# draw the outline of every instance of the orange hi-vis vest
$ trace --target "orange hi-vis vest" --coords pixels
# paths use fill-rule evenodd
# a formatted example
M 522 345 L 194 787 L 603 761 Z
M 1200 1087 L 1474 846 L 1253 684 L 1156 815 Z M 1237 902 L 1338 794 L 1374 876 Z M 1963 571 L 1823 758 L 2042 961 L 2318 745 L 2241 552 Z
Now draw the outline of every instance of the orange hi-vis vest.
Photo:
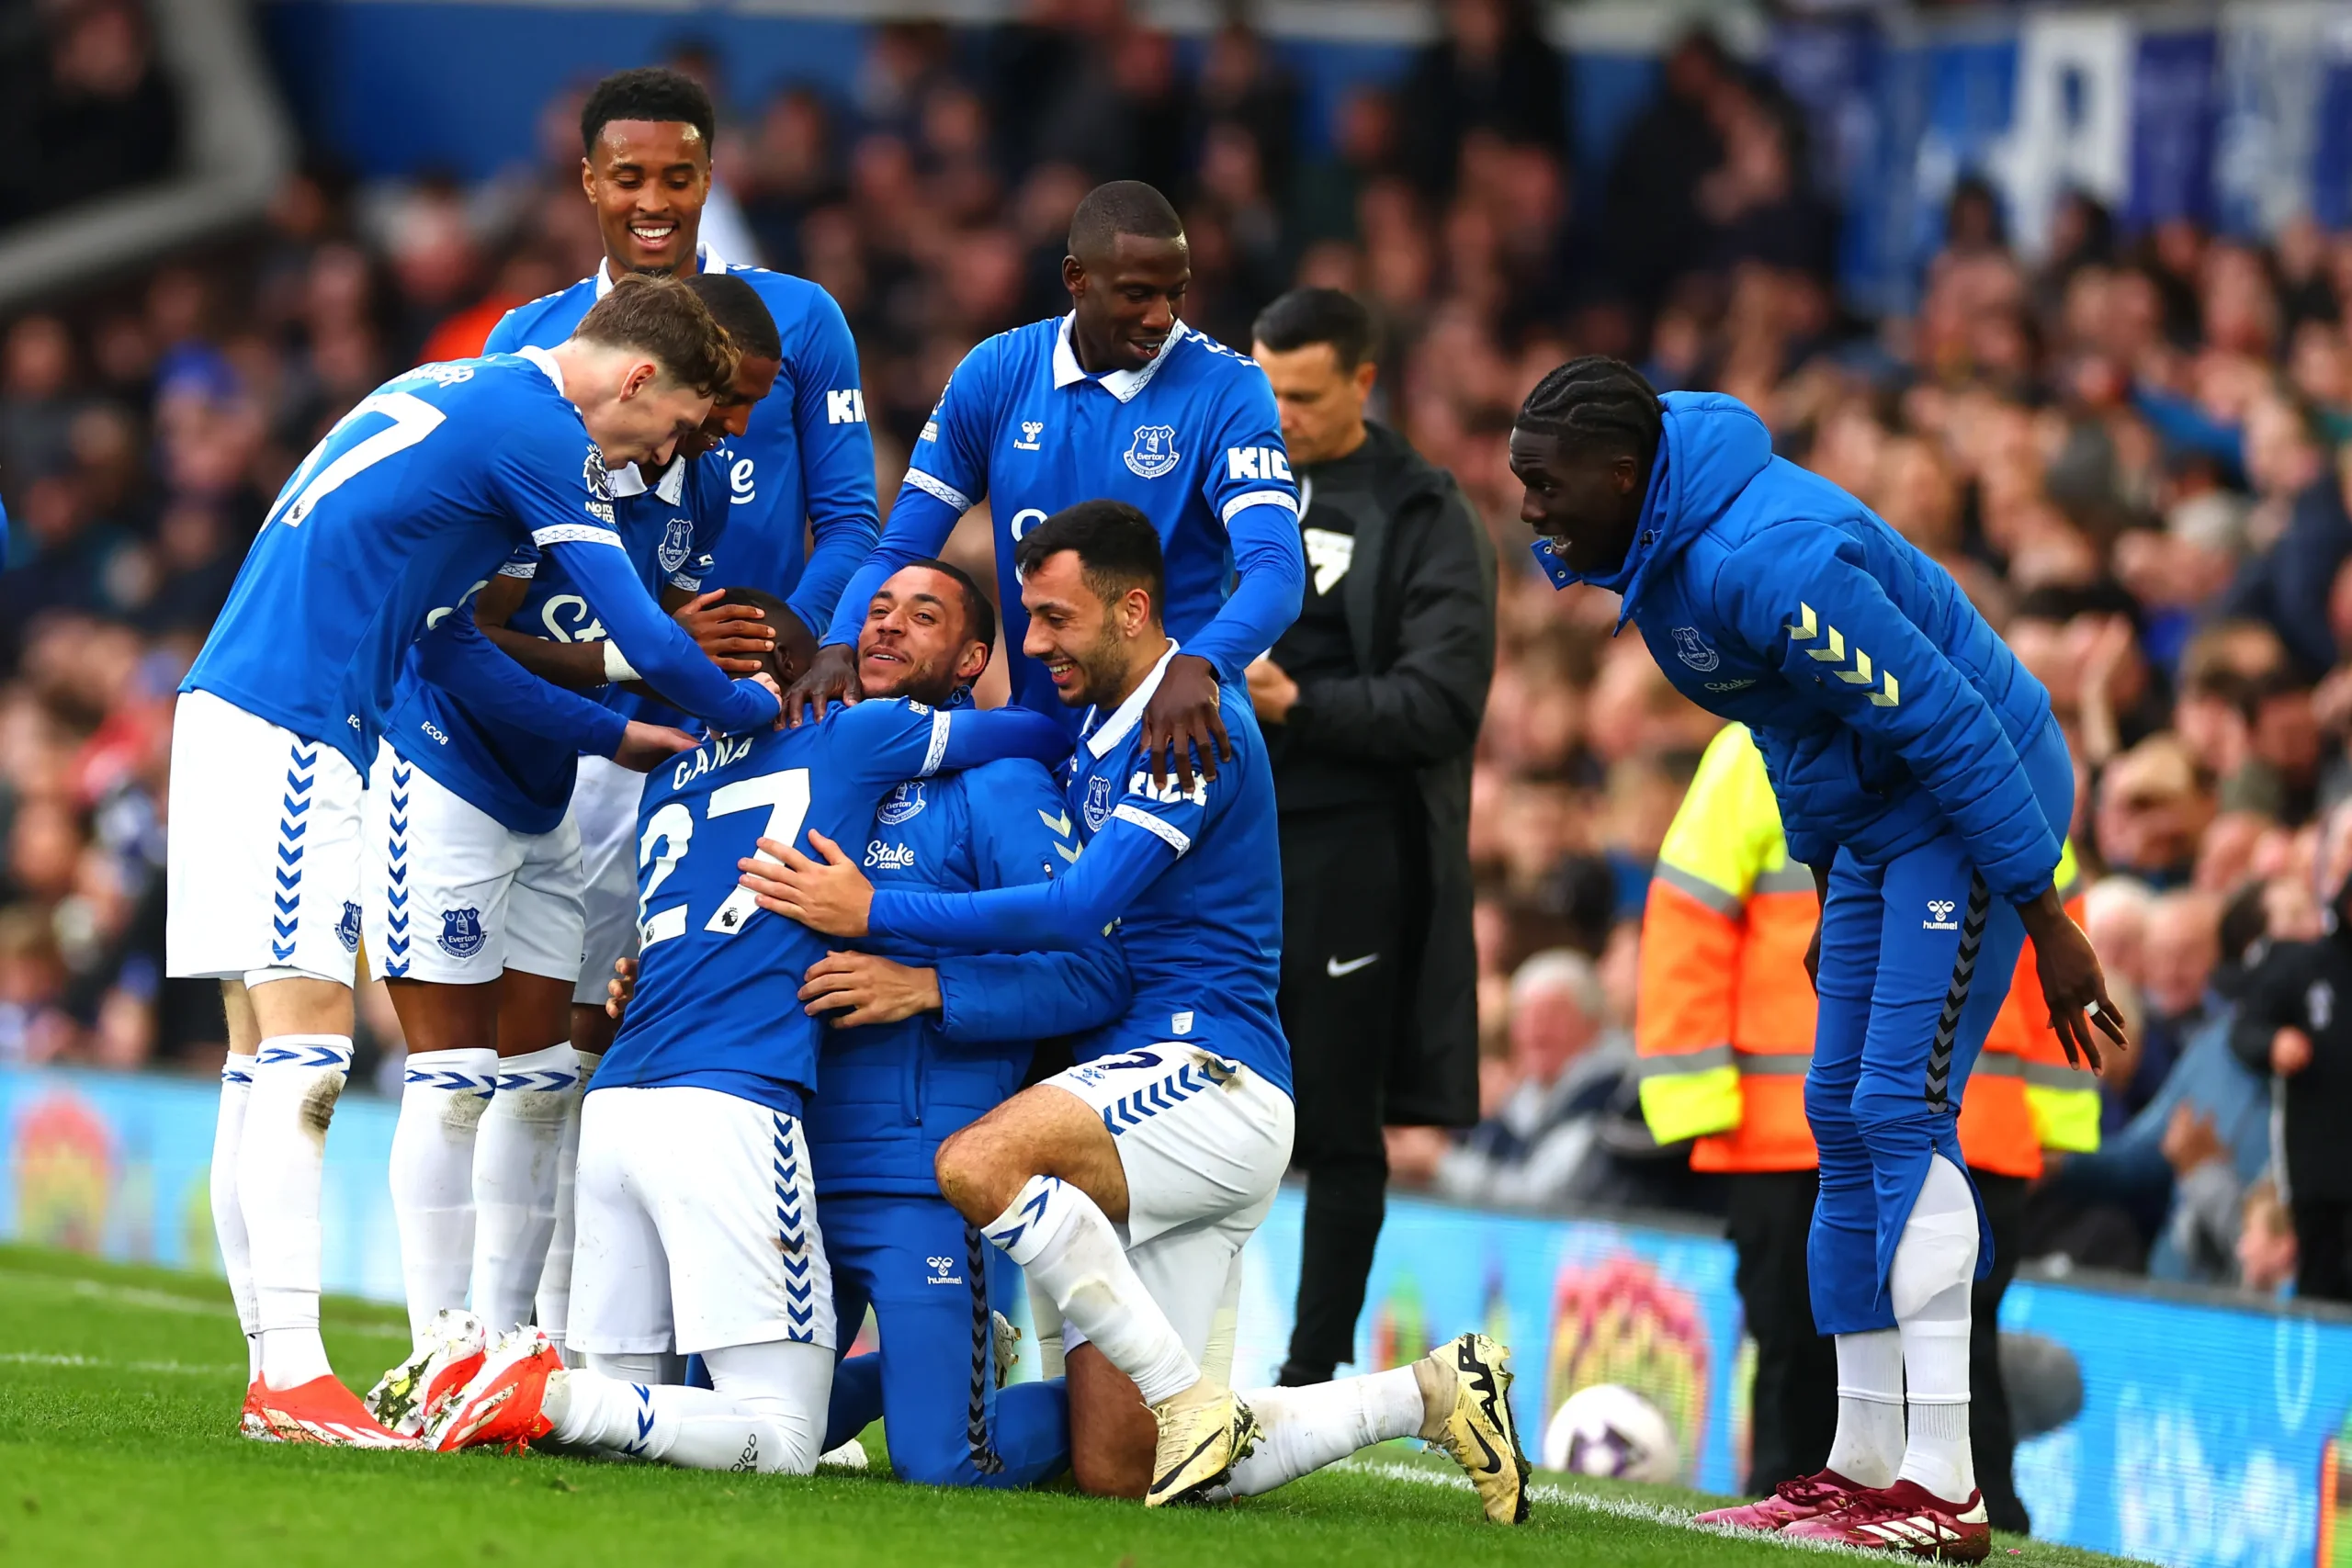
M 1647 1124 L 1661 1144 L 1694 1139 L 1691 1168 L 1707 1172 L 1811 1169 L 1818 1161 L 1804 1110 L 1803 1085 L 1814 1046 L 1817 1003 L 1803 964 L 1819 913 L 1811 868 L 1789 862 L 1779 811 L 1759 754 L 1745 727 L 1733 724 L 1712 741 L 1661 848 L 1645 912 L 1636 1033 L 1642 1104 Z M 2098 1107 L 2096 1080 L 2070 1069 L 2044 1015 L 2030 944 L 1969 1084 L 1958 1133 L 1972 1168 L 2006 1175 L 2038 1176 L 2043 1148 L 2096 1149 Z M 2057 875 L 2078 919 L 2070 846 Z

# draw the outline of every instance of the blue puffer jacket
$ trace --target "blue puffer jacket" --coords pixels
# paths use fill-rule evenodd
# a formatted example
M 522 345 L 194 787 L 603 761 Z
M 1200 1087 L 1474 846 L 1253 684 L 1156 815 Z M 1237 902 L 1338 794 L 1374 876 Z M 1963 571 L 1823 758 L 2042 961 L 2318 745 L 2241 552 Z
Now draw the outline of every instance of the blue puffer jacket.
M 857 947 L 938 972 L 943 1011 L 897 1023 L 829 1031 L 805 1122 L 820 1197 L 854 1194 L 936 1196 L 933 1157 L 942 1141 L 1004 1100 L 1019 1087 L 1039 1039 L 1091 1030 L 1123 1016 L 1131 993 L 1127 967 L 1116 942 L 1106 937 L 1086 951 L 1016 954 L 940 953 L 917 944 L 864 940 Z M 881 806 L 867 843 L 853 852 L 876 886 L 958 893 L 1045 882 L 1076 859 L 1079 848 L 1063 794 L 1048 771 L 1033 761 L 1014 760 L 901 784 Z
M 1959 836 L 1992 892 L 2017 903 L 2051 887 L 2064 826 L 2046 822 L 2018 756 L 2051 716 L 2049 694 L 1994 634 L 1950 574 L 1842 490 L 1772 454 L 1769 430 L 1745 404 L 1724 395 L 1666 393 L 1662 438 L 1633 547 L 1619 571 L 1589 581 L 1615 592 L 1675 687 L 1705 708 L 1753 729 L 1780 803 L 1792 860 L 1824 865 L 1840 845 L 1876 863 L 1951 831 Z M 1574 580 L 1539 550 L 1555 581 Z

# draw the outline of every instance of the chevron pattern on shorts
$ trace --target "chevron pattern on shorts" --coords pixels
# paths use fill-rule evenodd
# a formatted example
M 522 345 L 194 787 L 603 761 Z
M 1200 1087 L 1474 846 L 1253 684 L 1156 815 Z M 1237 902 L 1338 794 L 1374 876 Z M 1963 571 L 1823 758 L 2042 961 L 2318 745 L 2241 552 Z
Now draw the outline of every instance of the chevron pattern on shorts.
M 1969 995 L 1989 908 L 1989 889 L 1981 875 L 1973 874 L 1951 977 L 1931 1046 L 1926 1079 L 1926 1100 L 1932 1108 L 1941 1111 L 1949 1107 L 1949 1082 L 1958 1024 Z
M 1231 1077 L 1237 1069 L 1204 1056 L 1184 1064 L 1178 1070 L 1125 1096 L 1104 1107 L 1101 1114 L 1107 1129 L 1115 1136 Z
M 276 848 L 272 954 L 277 964 L 289 963 L 295 955 L 300 920 L 300 888 L 309 813 L 312 806 L 319 743 L 298 740 L 291 745 Z
M 410 900 L 407 861 L 410 799 L 413 771 L 411 763 L 394 753 L 388 793 L 387 860 L 384 897 L 386 908 L 385 976 L 387 979 L 407 977 L 411 967 Z
M 1880 686 L 1868 695 L 1871 705 L 1885 707 L 1898 706 L 1901 698 L 1899 683 L 1893 671 L 1874 669 L 1869 655 L 1858 647 L 1851 650 L 1852 666 L 1847 667 L 1849 652 L 1844 636 L 1836 626 L 1822 625 L 1812 606 L 1801 603 L 1799 620 L 1783 624 L 1793 646 L 1819 640 L 1824 646 L 1804 649 L 1812 660 L 1837 666 L 1831 672 L 1843 683 L 1864 687 Z
M 772 1111 L 774 1144 L 774 1170 L 780 1256 L 786 1274 L 787 1341 L 815 1343 L 816 1313 L 810 1251 L 806 1232 L 806 1205 L 801 1189 L 800 1157 L 796 1123 L 781 1112 Z

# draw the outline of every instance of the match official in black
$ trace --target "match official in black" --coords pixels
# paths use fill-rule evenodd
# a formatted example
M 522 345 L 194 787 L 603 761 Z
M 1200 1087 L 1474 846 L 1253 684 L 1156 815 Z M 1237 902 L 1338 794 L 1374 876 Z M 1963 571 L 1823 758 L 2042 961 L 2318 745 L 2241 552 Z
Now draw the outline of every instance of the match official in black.
M 1280 1014 L 1293 1051 L 1297 1122 L 1293 1163 L 1309 1175 L 1295 1325 L 1281 1383 L 1323 1382 L 1353 1356 L 1354 1332 L 1385 1206 L 1385 1124 L 1468 1126 L 1477 1119 L 1476 973 L 1467 836 L 1472 755 L 1495 663 L 1496 559 L 1490 540 L 1452 478 L 1363 412 L 1375 378 L 1370 316 L 1360 302 L 1337 289 L 1307 288 L 1283 295 L 1254 321 L 1254 356 L 1270 376 L 1299 491 L 1308 579 L 1300 617 L 1249 673 L 1250 697 L 1267 739 L 1278 796 L 1285 903 Z

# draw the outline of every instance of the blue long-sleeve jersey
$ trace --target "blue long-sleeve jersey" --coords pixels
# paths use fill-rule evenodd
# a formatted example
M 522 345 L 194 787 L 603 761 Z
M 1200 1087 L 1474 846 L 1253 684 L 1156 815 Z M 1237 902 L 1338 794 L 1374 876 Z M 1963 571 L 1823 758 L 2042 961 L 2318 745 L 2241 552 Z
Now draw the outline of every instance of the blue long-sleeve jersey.
M 1173 779 L 1155 786 L 1142 747 L 1141 716 L 1177 648 L 1172 642 L 1149 677 L 1111 715 L 1090 709 L 1067 772 L 1066 800 L 1087 846 L 1071 871 L 1046 883 L 968 893 L 916 892 L 876 886 L 868 918 L 872 937 L 980 952 L 1080 951 L 1114 921 L 1133 986 L 1124 1019 L 1086 1042 L 1081 1060 L 1173 1039 L 1193 1043 L 1245 1064 L 1287 1093 L 1292 1083 L 1289 1052 L 1276 1009 L 1282 935 L 1281 870 L 1274 790 L 1262 737 L 1247 705 L 1227 705 L 1224 715 L 1235 754 L 1213 782 L 1200 774 L 1188 793 Z
M 940 1143 L 1017 1089 L 1039 1039 L 1090 1032 L 1124 1015 L 1131 988 L 1120 945 L 1098 931 L 1090 942 L 1067 953 L 967 953 L 906 940 L 869 939 L 855 945 L 905 964 L 935 969 L 943 1004 L 940 1012 L 891 1024 L 828 1030 L 820 1065 L 823 1087 L 808 1107 L 806 1123 L 820 1196 L 861 1194 L 936 1197 L 933 1160 Z M 850 848 L 876 888 L 948 892 L 1043 885 L 1068 872 L 1080 856 L 1075 827 L 1060 787 L 1046 768 L 1024 758 L 900 784 L 882 802 L 862 850 Z
M 699 254 L 701 269 L 740 276 L 757 291 L 775 321 L 784 349 L 783 368 L 770 395 L 753 409 L 745 434 L 701 458 L 729 513 L 707 581 L 711 587 L 749 586 L 783 597 L 805 626 L 821 635 L 849 579 L 875 547 L 878 527 L 873 452 L 854 339 L 840 307 L 821 287 L 803 278 L 751 266 L 730 265 L 706 245 Z M 492 351 L 561 342 L 611 287 L 607 263 L 588 279 L 508 312 L 487 340 Z
M 957 367 L 922 435 L 878 551 L 849 584 L 823 641 L 854 645 L 873 593 L 900 566 L 938 554 L 960 516 L 985 497 L 989 504 L 1013 701 L 1045 714 L 1065 715 L 1047 674 L 1021 650 L 1027 625 L 1013 564 L 1014 545 L 1028 528 L 1077 502 L 1107 497 L 1135 504 L 1160 534 L 1166 568 L 1164 616 L 1169 631 L 1238 687 L 1247 664 L 1267 650 L 1297 616 L 1306 576 L 1296 494 L 1270 387 L 1255 363 L 1179 323 L 1158 358 L 1141 370 L 1089 375 L 1077 363 L 1067 316 L 1000 334 L 976 346 Z
M 753 682 L 730 682 L 649 597 L 620 548 L 607 471 L 551 356 L 538 351 L 422 367 L 385 384 L 344 416 L 286 482 L 246 558 L 228 602 L 180 689 L 205 690 L 305 738 L 332 744 L 366 777 L 412 643 L 447 623 L 520 544 L 534 544 L 566 568 L 591 608 L 622 641 L 641 671 L 684 705 L 728 728 L 747 728 L 774 717 L 775 699 Z M 492 671 L 483 695 L 521 690 Z
M 551 832 L 561 821 L 574 787 L 578 754 L 612 755 L 630 717 L 675 724 L 683 716 L 629 694 L 606 690 L 603 702 L 533 678 L 474 627 L 470 606 L 465 604 L 412 652 L 385 732 L 403 756 L 452 792 L 514 832 Z M 695 592 L 710 570 L 710 550 L 723 533 L 728 509 L 702 493 L 715 480 L 701 465 L 673 461 L 650 488 L 632 466 L 610 476 L 618 533 L 634 571 L 657 604 L 665 585 Z M 561 566 L 526 543 L 498 571 L 527 581 L 525 596 L 507 622 L 508 629 L 556 642 L 605 640 L 605 628 Z
M 1719 394 L 1666 393 L 1662 435 L 1632 549 L 1617 572 L 1589 581 L 1617 593 L 1669 681 L 1696 704 L 1753 730 L 1781 807 L 1792 860 L 1823 866 L 1840 844 L 1877 864 L 1951 831 L 1993 892 L 2012 902 L 2027 902 L 2052 886 L 2064 825 L 2047 822 L 2018 753 L 2050 718 L 2050 696 L 1987 626 L 1950 574 L 1840 488 L 1772 455 L 1769 431 L 1746 404 Z M 1577 581 L 1539 540 L 1536 556 L 1557 584 Z
M 833 707 L 819 724 L 717 737 L 650 774 L 640 803 L 638 835 L 640 972 L 636 994 L 592 1089 L 693 1085 L 718 1089 L 797 1117 L 816 1083 L 823 1023 L 806 1015 L 797 995 L 806 972 L 829 948 L 824 937 L 758 906 L 738 881 L 738 864 L 766 837 L 810 852 L 808 832 L 857 843 L 886 794 L 900 782 L 1012 757 L 1058 761 L 1069 744 L 1060 728 L 1023 710 L 947 712 L 903 700 Z

